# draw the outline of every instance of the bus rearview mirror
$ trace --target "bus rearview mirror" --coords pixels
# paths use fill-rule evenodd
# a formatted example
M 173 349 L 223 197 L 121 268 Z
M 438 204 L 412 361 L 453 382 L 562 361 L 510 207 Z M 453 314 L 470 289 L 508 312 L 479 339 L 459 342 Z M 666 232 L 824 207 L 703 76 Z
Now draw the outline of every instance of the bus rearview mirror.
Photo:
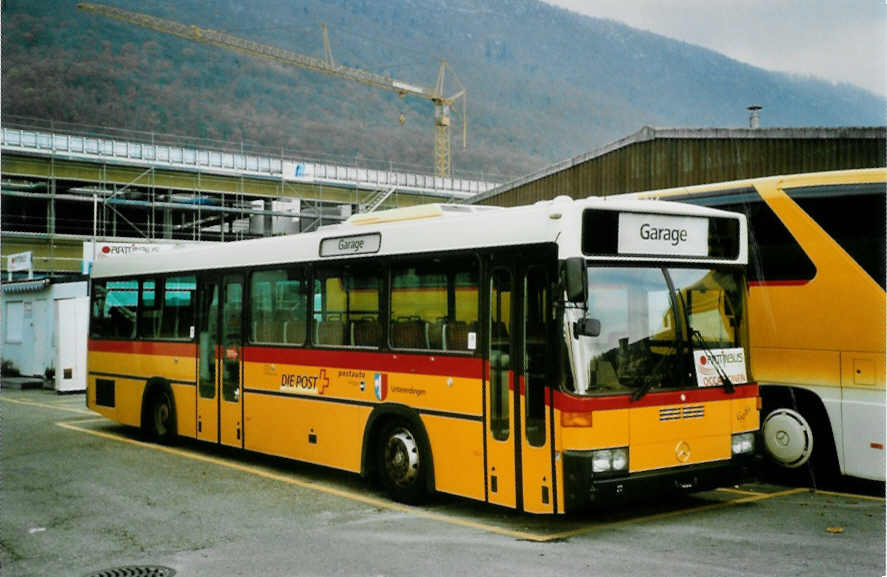
M 577 257 L 566 258 L 565 265 L 565 278 L 567 301 L 574 303 L 585 303 L 587 299 L 587 280 L 586 265 L 584 259 Z

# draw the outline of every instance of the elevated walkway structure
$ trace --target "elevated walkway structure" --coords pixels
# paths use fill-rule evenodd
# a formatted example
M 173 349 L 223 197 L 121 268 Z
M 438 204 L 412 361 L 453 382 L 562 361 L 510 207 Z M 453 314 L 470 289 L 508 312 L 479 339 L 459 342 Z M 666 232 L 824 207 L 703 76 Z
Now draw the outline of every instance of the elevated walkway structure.
M 49 272 L 78 270 L 81 245 L 95 233 L 100 240 L 171 241 L 222 241 L 303 231 L 341 221 L 358 212 L 418 205 L 433 202 L 459 202 L 494 189 L 497 183 L 474 177 L 438 177 L 386 163 L 366 161 L 367 166 L 357 166 L 340 159 L 310 159 L 291 152 L 252 145 L 88 126 L 6 119 L 0 132 L 3 254 L 3 269 L 8 254 L 32 249 L 38 268 Z

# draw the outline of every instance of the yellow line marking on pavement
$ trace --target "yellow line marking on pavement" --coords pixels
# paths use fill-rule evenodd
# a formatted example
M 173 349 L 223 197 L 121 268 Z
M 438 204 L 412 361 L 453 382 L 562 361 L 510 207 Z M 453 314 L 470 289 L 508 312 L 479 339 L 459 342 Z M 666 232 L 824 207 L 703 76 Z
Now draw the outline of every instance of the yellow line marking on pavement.
M 401 512 L 424 518 L 498 534 L 518 539 L 537 541 L 545 541 L 547 536 L 526 532 L 512 530 L 469 520 L 436 513 L 333 487 L 316 482 L 276 473 L 264 469 L 241 464 L 216 457 L 204 455 L 191 451 L 143 442 L 115 434 L 83 428 L 69 422 L 56 422 L 57 426 L 103 438 L 127 443 L 141 447 L 159 450 L 173 455 L 204 462 L 273 480 L 321 492 L 380 508 Z
M 755 495 L 753 496 L 762 495 L 766 495 L 767 493 L 760 492 L 756 491 L 745 490 L 739 489 L 732 487 L 725 487 L 716 489 L 717 491 L 722 492 L 726 492 L 744 495 Z
M 797 488 L 766 494 L 761 494 L 729 501 L 709 504 L 687 509 L 683 509 L 613 522 L 599 524 L 545 536 L 541 541 L 549 541 L 577 536 L 595 531 L 639 523 L 656 521 L 678 516 L 725 508 L 745 503 L 760 501 L 776 497 L 789 495 L 808 490 L 804 488 Z
M 295 476 L 276 473 L 262 468 L 246 465 L 220 458 L 205 455 L 192 451 L 144 442 L 116 434 L 79 427 L 76 424 L 94 421 L 61 422 L 54 423 L 59 427 L 162 452 L 223 467 L 339 497 L 384 509 L 406 513 L 414 516 L 465 527 L 513 538 L 538 542 L 547 542 L 576 536 L 599 530 L 639 523 L 648 522 L 717 509 L 809 491 L 805 488 L 797 488 L 766 494 L 760 493 L 728 501 L 607 523 L 602 523 L 553 534 L 542 534 L 513 530 L 484 523 L 432 512 L 386 500 L 334 487 L 314 481 L 301 479 Z
M 27 401 L 4 398 L 0 397 L 0 401 L 19 404 L 65 411 L 91 415 L 96 415 L 93 412 L 85 409 L 79 409 L 72 407 L 48 403 L 40 403 L 31 401 Z
M 886 498 L 881 497 L 865 495 L 837 492 L 821 490 L 815 490 L 814 493 L 817 494 L 829 495 L 854 499 L 861 499 L 866 500 L 879 501 L 884 502 Z

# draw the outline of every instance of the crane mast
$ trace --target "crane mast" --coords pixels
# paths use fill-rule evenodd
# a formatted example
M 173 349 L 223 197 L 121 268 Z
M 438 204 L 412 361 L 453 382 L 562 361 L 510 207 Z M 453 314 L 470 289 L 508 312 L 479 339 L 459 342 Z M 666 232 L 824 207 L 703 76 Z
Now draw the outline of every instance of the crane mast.
M 226 33 L 114 7 L 84 2 L 76 5 L 80 9 L 193 41 L 216 46 L 285 65 L 311 70 L 332 76 L 396 92 L 401 96 L 412 96 L 431 101 L 433 105 L 434 131 L 434 164 L 436 176 L 451 177 L 451 139 L 450 135 L 451 113 L 457 101 L 461 99 L 462 141 L 464 149 L 466 143 L 467 129 L 466 91 L 455 76 L 450 74 L 459 86 L 459 90 L 448 96 L 444 95 L 447 64 L 444 59 L 439 68 L 437 82 L 433 88 L 398 80 L 388 76 L 346 66 L 335 64 L 330 47 L 325 24 L 323 28 L 324 59 L 320 59 L 280 48 L 263 44 Z

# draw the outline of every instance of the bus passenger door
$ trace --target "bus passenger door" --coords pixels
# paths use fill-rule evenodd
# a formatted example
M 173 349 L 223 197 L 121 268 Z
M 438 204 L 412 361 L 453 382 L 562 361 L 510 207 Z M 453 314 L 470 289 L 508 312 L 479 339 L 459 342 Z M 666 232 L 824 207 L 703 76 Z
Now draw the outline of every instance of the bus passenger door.
M 519 381 L 520 417 L 517 422 L 522 423 L 520 434 L 521 457 L 519 461 L 522 481 L 523 510 L 535 513 L 555 513 L 554 505 L 556 486 L 553 481 L 551 432 L 552 422 L 552 393 L 549 381 L 549 360 L 552 356 L 552 334 L 549 268 L 543 265 L 519 266 L 520 290 L 520 312 L 516 329 L 515 343 L 520 351 L 519 362 L 515 368 Z
M 202 279 L 199 318 L 199 350 L 197 420 L 197 439 L 243 447 L 242 416 L 242 349 L 242 311 L 243 275 L 226 275 L 221 278 L 211 275 Z
M 519 469 L 516 445 L 519 441 L 515 434 L 515 405 L 515 373 L 512 362 L 515 357 L 511 335 L 513 331 L 512 308 L 515 304 L 513 271 L 511 267 L 495 266 L 490 273 L 490 300 L 489 351 L 486 370 L 487 374 L 486 449 L 486 467 L 487 493 L 489 502 L 515 508 L 519 502 L 516 473 Z
M 199 286 L 198 335 L 198 387 L 197 410 L 197 439 L 215 442 L 219 440 L 217 391 L 218 387 L 218 364 L 217 357 L 219 338 L 218 314 L 219 306 L 219 277 L 205 277 L 200 279 Z
M 218 363 L 220 368 L 220 407 L 219 412 L 220 442 L 225 445 L 243 447 L 242 414 L 242 347 L 243 275 L 236 275 L 224 275 L 222 286 L 222 298 L 219 342 L 220 342 Z

